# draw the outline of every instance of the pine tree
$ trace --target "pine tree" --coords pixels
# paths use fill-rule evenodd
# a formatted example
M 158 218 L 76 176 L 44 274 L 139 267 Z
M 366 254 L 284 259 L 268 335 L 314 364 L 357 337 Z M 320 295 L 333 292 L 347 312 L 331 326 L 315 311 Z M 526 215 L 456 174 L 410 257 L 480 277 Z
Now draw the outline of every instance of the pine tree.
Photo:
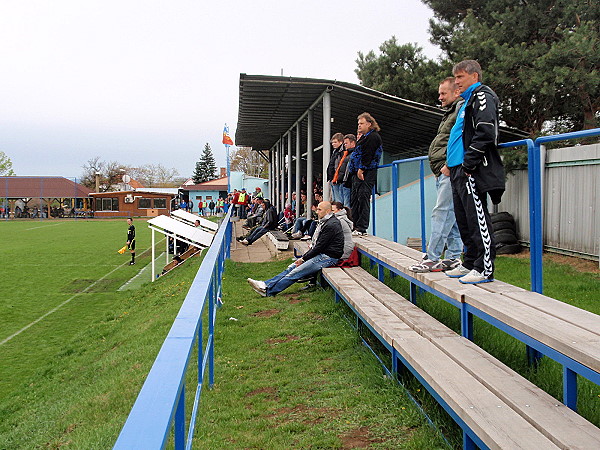
M 217 173 L 217 169 L 214 157 L 209 143 L 206 143 L 202 154 L 199 161 L 196 163 L 195 170 L 193 176 L 193 180 L 196 184 L 208 181 L 217 178 L 216 171 Z

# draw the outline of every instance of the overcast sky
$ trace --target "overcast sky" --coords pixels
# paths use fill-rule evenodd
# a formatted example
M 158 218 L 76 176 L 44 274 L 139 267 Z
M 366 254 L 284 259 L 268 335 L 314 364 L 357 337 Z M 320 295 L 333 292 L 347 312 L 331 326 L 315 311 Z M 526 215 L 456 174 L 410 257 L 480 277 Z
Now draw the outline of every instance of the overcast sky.
M 358 51 L 377 50 L 381 43 L 395 35 L 400 43 L 417 42 L 431 59 L 437 56 L 439 51 L 428 42 L 428 20 L 433 13 L 418 0 L 381 0 L 374 2 L 347 0 L 305 0 L 301 2 L 282 0 L 206 1 L 198 0 L 5 0 L 0 3 L 0 149 L 10 157 L 17 175 L 55 175 L 79 177 L 86 162 L 95 156 L 129 165 L 158 164 L 176 168 L 182 176 L 190 176 L 206 142 L 210 144 L 219 166 L 225 165 L 225 151 L 221 141 L 223 125 L 227 123 L 234 138 L 238 111 L 239 74 L 281 75 L 333 79 L 359 83 L 354 71 Z

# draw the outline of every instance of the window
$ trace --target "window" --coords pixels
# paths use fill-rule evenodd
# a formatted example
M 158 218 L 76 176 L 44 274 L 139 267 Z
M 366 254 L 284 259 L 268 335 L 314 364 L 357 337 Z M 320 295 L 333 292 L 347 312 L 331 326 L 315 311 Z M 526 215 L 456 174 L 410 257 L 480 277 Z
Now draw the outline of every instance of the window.
M 154 201 L 154 208 L 157 209 L 165 209 L 166 207 L 166 198 L 155 198 Z
M 119 202 L 118 198 L 96 198 L 96 204 L 95 211 L 119 211 Z
M 196 196 L 196 200 L 202 200 L 202 196 Z
M 138 208 L 141 209 L 151 209 L 151 200 L 153 199 L 147 198 L 140 198 L 138 201 Z
M 206 199 L 208 201 L 213 199 L 213 197 L 211 196 L 207 196 Z

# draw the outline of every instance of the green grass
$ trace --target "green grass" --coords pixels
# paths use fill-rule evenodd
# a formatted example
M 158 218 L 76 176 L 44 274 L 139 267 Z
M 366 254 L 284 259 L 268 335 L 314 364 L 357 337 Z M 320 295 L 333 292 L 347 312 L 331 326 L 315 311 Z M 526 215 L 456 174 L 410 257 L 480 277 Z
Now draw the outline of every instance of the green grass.
M 0 449 L 58 448 L 101 449 L 112 447 L 199 266 L 200 259 L 191 260 L 155 283 L 147 283 L 137 290 L 117 292 L 117 288 L 135 274 L 149 257 L 144 255 L 134 267 L 120 265 L 128 260 L 128 255 L 117 255 L 126 235 L 125 221 L 0 222 L 5 241 L 0 284 L 0 341 L 73 296 L 67 304 L 0 347 Z M 204 390 L 198 422 L 195 448 L 325 448 L 366 445 L 383 448 L 445 448 L 445 442 L 408 399 L 405 390 L 387 376 L 347 321 L 353 322 L 349 309 L 333 302 L 332 291 L 299 292 L 297 285 L 275 298 L 261 298 L 248 287 L 245 277 L 266 278 L 285 267 L 286 261 L 245 265 L 228 261 L 224 281 L 224 304 L 217 314 L 215 388 Z M 476 320 L 475 341 L 560 399 L 560 369 L 545 359 L 537 372 L 526 365 L 523 345 Z M 598 313 L 597 294 L 585 295 L 597 287 L 597 276 L 579 276 L 560 265 L 546 276 L 546 284 L 556 277 L 574 284 L 563 292 L 563 298 Z M 459 429 L 412 377 L 404 376 L 402 380 L 455 448 L 461 444 Z M 528 261 L 498 258 L 499 277 L 514 284 L 528 283 Z M 442 301 L 424 295 L 419 305 L 455 329 L 460 328 L 456 309 Z M 580 411 L 589 419 L 598 418 L 599 386 L 580 382 Z M 143 220 L 137 220 L 138 255 L 146 249 L 150 233 Z M 397 277 L 390 283 L 406 296 L 404 281 Z M 107 280 L 84 292 L 82 288 L 104 276 Z M 195 360 L 188 376 L 188 386 L 193 385 Z M 193 388 L 187 391 L 187 406 L 189 411 Z M 374 347 L 385 357 L 385 351 L 373 340 Z M 362 337 L 372 340 L 367 330 L 361 330 Z M 574 295 L 582 282 L 582 294 Z M 547 295 L 558 296 L 547 287 Z

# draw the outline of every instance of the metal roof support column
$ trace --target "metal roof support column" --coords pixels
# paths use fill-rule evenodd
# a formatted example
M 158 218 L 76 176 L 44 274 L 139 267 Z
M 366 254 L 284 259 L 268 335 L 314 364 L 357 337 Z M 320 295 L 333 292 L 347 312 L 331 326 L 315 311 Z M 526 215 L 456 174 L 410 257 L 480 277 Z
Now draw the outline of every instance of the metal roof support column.
M 274 174 L 275 178 L 275 189 L 273 201 L 272 205 L 273 204 L 277 210 L 279 209 L 280 187 L 280 164 L 281 166 L 280 157 L 280 142 L 278 141 L 275 146 L 276 150 L 275 170 Z
M 330 146 L 331 130 L 331 101 L 330 92 L 326 91 L 323 97 L 323 145 L 322 149 L 323 161 L 323 175 L 322 179 L 323 185 L 323 199 L 327 201 L 331 201 L 330 188 L 329 182 L 327 180 L 327 176 L 326 172 L 329 164 L 331 150 Z
M 288 197 L 285 203 L 291 203 L 292 181 L 292 133 L 291 130 L 288 134 L 288 149 L 287 172 L 288 176 L 287 181 L 287 193 Z
M 309 110 L 307 118 L 307 160 L 306 189 L 307 190 L 306 194 L 307 198 L 305 208 L 305 216 L 310 219 L 311 217 L 311 207 L 313 199 L 313 191 L 312 187 L 313 181 L 313 144 L 312 140 L 313 126 L 313 110 Z
M 269 155 L 270 159 L 269 164 L 270 168 L 269 175 L 269 198 L 271 201 L 274 199 L 275 185 L 275 176 L 274 178 L 275 170 L 275 152 L 273 147 L 271 147 Z
M 295 168 L 296 172 L 295 183 L 296 198 L 295 213 L 295 217 L 300 217 L 300 196 L 301 174 L 301 165 L 300 132 L 300 123 L 297 123 L 296 128 L 296 161 Z M 291 197 L 290 200 L 291 203 Z
M 283 208 L 283 202 L 285 186 L 285 154 L 284 139 L 282 138 L 279 145 L 279 182 L 278 205 L 277 212 L 281 211 Z

